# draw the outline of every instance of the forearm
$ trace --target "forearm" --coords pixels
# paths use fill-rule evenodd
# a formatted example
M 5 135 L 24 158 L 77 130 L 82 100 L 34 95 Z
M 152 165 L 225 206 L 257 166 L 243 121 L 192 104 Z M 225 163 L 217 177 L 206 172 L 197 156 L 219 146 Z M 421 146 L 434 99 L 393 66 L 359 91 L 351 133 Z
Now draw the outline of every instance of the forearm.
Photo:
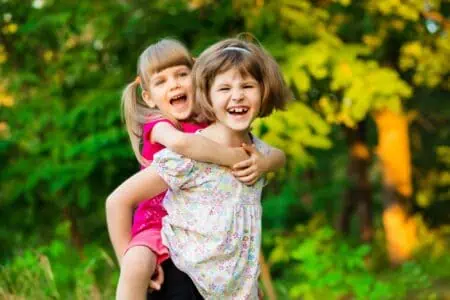
M 284 167 L 286 161 L 286 157 L 284 152 L 276 148 L 272 148 L 270 153 L 265 157 L 266 163 L 266 168 L 265 172 L 272 172 L 276 171 L 281 168 Z
M 117 194 L 113 194 L 107 199 L 106 206 L 106 215 L 108 230 L 112 245 L 120 266 L 122 256 L 124 253 L 131 238 L 131 230 L 133 209 L 124 205 L 120 201 Z
M 172 125 L 165 122 L 159 122 L 152 130 L 150 142 L 154 143 L 155 142 L 160 143 L 172 151 L 197 161 L 207 162 L 230 167 L 239 162 L 248 158 L 248 156 L 243 149 L 227 147 L 205 137 L 197 134 L 190 134 L 182 132 L 174 128 Z
M 197 161 L 207 162 L 230 167 L 239 162 L 248 158 L 248 157 L 242 149 L 229 147 L 220 144 L 200 135 L 185 134 L 185 135 L 175 147 L 171 150 Z
M 119 186 L 106 200 L 106 214 L 108 230 L 113 247 L 119 262 L 131 238 L 131 234 L 132 218 L 134 209 L 142 201 L 152 198 L 168 189 L 168 186 L 151 166 L 132 176 Z

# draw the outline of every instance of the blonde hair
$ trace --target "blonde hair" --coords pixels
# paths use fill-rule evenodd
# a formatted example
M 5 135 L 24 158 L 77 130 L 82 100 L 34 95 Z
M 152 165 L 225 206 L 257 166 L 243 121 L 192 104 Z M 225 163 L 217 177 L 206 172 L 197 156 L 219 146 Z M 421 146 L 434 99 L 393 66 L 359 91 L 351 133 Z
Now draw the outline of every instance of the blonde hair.
M 141 97 L 141 93 L 139 89 L 152 93 L 149 89 L 151 76 L 167 68 L 175 66 L 184 65 L 192 69 L 193 63 L 193 59 L 189 52 L 183 44 L 175 40 L 169 39 L 163 39 L 145 49 L 139 57 L 137 65 L 137 75 L 136 79 L 127 85 L 124 90 L 122 96 L 122 113 L 133 150 L 138 161 L 144 166 L 149 163 L 141 154 L 140 144 L 143 138 L 143 133 L 142 128 L 144 124 L 153 119 L 163 117 L 168 119 L 177 126 L 180 124 L 172 117 L 164 115 L 161 111 L 156 108 L 150 108 Z
M 269 115 L 275 109 L 284 109 L 286 103 L 292 96 L 291 92 L 285 83 L 278 65 L 271 55 L 266 52 L 262 47 L 252 42 L 238 39 L 226 39 L 215 44 L 206 49 L 196 60 L 192 73 L 197 108 L 206 119 L 212 122 L 216 120 L 209 93 L 214 80 L 216 76 L 233 68 L 237 68 L 242 76 L 249 75 L 253 77 L 261 86 L 262 101 L 259 117 L 263 117 Z

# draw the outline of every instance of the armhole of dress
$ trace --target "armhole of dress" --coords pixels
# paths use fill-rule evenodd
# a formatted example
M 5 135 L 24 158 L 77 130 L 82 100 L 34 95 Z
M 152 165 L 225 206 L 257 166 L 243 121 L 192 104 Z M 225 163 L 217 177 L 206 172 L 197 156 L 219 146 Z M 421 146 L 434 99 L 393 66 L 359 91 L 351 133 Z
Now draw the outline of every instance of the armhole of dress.
M 162 122 L 167 123 L 173 126 L 173 124 L 168 120 L 163 118 L 151 121 L 155 123 L 153 124 L 150 131 L 146 133 L 148 140 L 148 142 L 150 145 L 159 144 L 161 143 L 153 142 L 151 140 L 151 134 L 154 128 L 157 124 Z M 144 143 L 144 135 L 143 133 L 142 140 Z
M 251 143 L 254 144 L 255 143 L 255 139 L 253 134 L 250 132 L 249 131 L 249 135 Z

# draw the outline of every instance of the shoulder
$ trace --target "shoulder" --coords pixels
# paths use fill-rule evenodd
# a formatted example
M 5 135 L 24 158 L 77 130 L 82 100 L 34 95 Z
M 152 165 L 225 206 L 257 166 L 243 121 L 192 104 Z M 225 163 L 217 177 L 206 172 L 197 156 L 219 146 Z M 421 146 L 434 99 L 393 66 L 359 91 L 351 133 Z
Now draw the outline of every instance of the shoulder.
M 176 173 L 190 171 L 195 166 L 195 162 L 191 159 L 183 156 L 167 148 L 165 148 L 154 155 L 154 159 L 153 164 L 159 168 L 161 168 L 167 171 L 178 172 Z
M 252 134 L 252 139 L 253 143 L 259 152 L 260 152 L 264 155 L 265 155 L 269 154 L 271 150 L 271 146 L 266 143 L 259 138 Z
M 143 132 L 151 132 L 154 127 L 158 124 L 165 123 L 169 124 L 173 126 L 173 125 L 168 119 L 162 118 L 156 118 L 158 119 L 153 119 L 144 124 L 142 128 L 143 128 Z
M 163 128 L 160 126 L 168 126 L 172 129 L 173 125 L 171 121 L 167 119 L 161 118 L 156 118 L 158 119 L 153 119 L 144 124 L 142 128 L 142 137 L 144 141 L 150 141 L 151 139 L 151 135 L 153 131 L 153 129 L 158 128 Z
M 195 162 L 192 160 L 174 152 L 166 148 L 160 151 L 154 155 L 154 159 L 152 163 L 152 167 L 156 169 L 156 171 L 172 189 L 179 187 L 183 185 L 195 177 Z

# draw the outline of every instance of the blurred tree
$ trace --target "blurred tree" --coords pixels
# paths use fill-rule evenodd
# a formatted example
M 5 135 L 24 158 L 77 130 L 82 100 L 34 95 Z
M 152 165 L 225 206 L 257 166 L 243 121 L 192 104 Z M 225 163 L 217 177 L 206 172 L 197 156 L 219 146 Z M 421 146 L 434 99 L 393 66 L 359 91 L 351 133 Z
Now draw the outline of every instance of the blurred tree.
M 108 243 L 104 219 L 104 198 L 122 180 L 138 169 L 120 120 L 120 89 L 135 76 L 135 68 L 138 54 L 151 43 L 168 36 L 180 39 L 197 54 L 213 42 L 246 30 L 252 24 L 246 24 L 244 16 L 234 13 L 239 8 L 240 2 L 190 1 L 108 1 L 64 1 L 39 0 L 27 1 L 7 0 L 0 3 L 0 120 L 0 157 L 2 161 L 2 171 L 0 177 L 0 216 L 4 221 L 0 233 L 0 247 L 3 255 L 8 256 L 24 246 L 31 247 L 57 239 L 67 239 L 82 257 L 86 243 Z M 299 164 L 307 164 L 313 157 L 306 154 L 306 147 L 328 148 L 331 143 L 326 137 L 330 127 L 316 113 L 303 103 L 293 103 L 291 110 L 306 117 L 299 119 L 291 115 L 285 119 L 291 131 L 282 134 L 292 134 L 299 144 L 289 153 Z M 256 34 L 263 34 L 268 29 L 263 23 Z M 268 119 L 268 125 L 256 124 L 257 131 L 272 125 Z M 279 115 L 272 119 L 283 120 L 284 116 Z M 11 237 L 11 227 L 15 233 Z
M 261 6 L 259 1 L 237 1 L 241 8 L 254 4 L 242 14 L 247 17 L 248 29 L 257 31 L 270 22 L 279 26 L 279 37 L 275 39 L 279 55 L 283 60 L 283 70 L 296 92 L 297 99 L 309 104 L 324 116 L 329 123 L 342 124 L 348 128 L 349 154 L 349 197 L 345 200 L 341 226 L 348 231 L 349 213 L 358 202 L 362 209 L 362 238 L 370 237 L 370 211 L 366 205 L 371 202 L 370 190 L 367 186 L 367 169 L 370 152 L 364 140 L 364 125 L 367 117 L 373 117 L 377 127 L 379 144 L 376 151 L 382 168 L 384 190 L 383 199 L 385 206 L 383 221 L 386 233 L 388 250 L 392 263 L 398 263 L 410 258 L 417 242 L 414 219 L 410 218 L 410 211 L 412 192 L 412 174 L 409 135 L 409 120 L 403 99 L 411 98 L 421 88 L 448 88 L 449 63 L 447 59 L 449 48 L 448 22 L 445 17 L 449 12 L 448 1 L 417 1 L 403 2 L 392 0 L 377 1 L 371 0 L 364 1 L 336 0 L 331 1 L 283 0 L 279 1 L 265 1 Z M 285 145 L 297 140 L 289 138 L 284 140 Z M 277 126 L 271 125 L 268 131 L 268 136 Z
M 7 158 L 2 166 L 1 183 L 1 210 L 6 228 L 15 228 L 17 231 L 12 241 L 9 233 L 3 231 L 0 236 L 3 246 L 2 253 L 10 253 L 15 246 L 26 242 L 32 244 L 51 239 L 60 224 L 69 224 L 68 238 L 81 253 L 87 234 L 90 238 L 104 230 L 103 219 L 96 217 L 103 215 L 103 201 L 99 201 L 111 188 L 111 183 L 116 183 L 132 170 L 131 158 L 127 145 L 126 136 L 120 128 L 119 96 L 117 87 L 123 84 L 123 75 L 117 64 L 118 41 L 120 37 L 109 33 L 109 27 L 116 22 L 124 22 L 126 8 L 119 4 L 92 5 L 87 2 L 72 1 L 61 3 L 35 1 L 24 4 L 20 1 L 4 1 L 0 4 L 2 13 L 0 39 L 5 58 L 0 69 L 3 86 L 14 96 L 15 106 L 1 114 L 8 121 L 11 131 L 6 144 L 1 150 Z M 128 159 L 128 164 L 117 165 L 115 161 Z M 93 182 L 91 187 L 86 182 Z
M 197 54 L 211 43 L 247 30 L 255 35 L 282 65 L 285 77 L 294 91 L 296 99 L 289 104 L 288 110 L 254 122 L 255 132 L 272 144 L 285 150 L 291 160 L 290 169 L 312 168 L 319 157 L 313 149 L 327 150 L 336 145 L 340 133 L 346 139 L 348 156 L 347 173 L 348 190 L 342 204 L 341 228 L 348 232 L 351 215 L 360 208 L 362 239 L 371 239 L 372 188 L 369 183 L 369 166 L 373 155 L 366 129 L 374 124 L 378 130 L 378 145 L 376 149 L 383 175 L 385 212 L 383 219 L 392 262 L 401 262 L 410 256 L 416 242 L 414 219 L 410 218 L 413 177 L 419 189 L 415 198 L 422 208 L 435 199 L 448 199 L 449 165 L 446 160 L 449 132 L 443 128 L 448 124 L 448 104 L 444 104 L 450 86 L 448 57 L 450 53 L 447 17 L 450 11 L 449 1 L 341 0 L 244 0 L 222 1 L 197 0 L 117 1 L 64 1 L 40 0 L 28 1 L 6 0 L 0 2 L 0 158 L 2 162 L 0 178 L 0 216 L 4 225 L 0 230 L 0 249 L 5 256 L 22 247 L 46 242 L 64 233 L 81 254 L 86 241 L 106 242 L 103 199 L 123 179 L 138 169 L 120 121 L 119 102 L 121 87 L 134 78 L 137 55 L 150 43 L 167 36 L 181 39 Z M 331 186 L 342 185 L 333 174 L 320 174 L 307 179 L 312 183 L 323 175 Z M 343 157 L 341 148 L 334 147 L 325 154 L 329 160 Z M 416 153 L 410 151 L 410 121 L 413 125 L 412 146 Z M 427 131 L 429 122 L 434 129 L 432 138 Z M 429 98 L 442 99 L 432 105 Z M 411 156 L 419 171 L 411 167 Z M 429 152 L 434 153 L 430 161 L 425 158 Z

